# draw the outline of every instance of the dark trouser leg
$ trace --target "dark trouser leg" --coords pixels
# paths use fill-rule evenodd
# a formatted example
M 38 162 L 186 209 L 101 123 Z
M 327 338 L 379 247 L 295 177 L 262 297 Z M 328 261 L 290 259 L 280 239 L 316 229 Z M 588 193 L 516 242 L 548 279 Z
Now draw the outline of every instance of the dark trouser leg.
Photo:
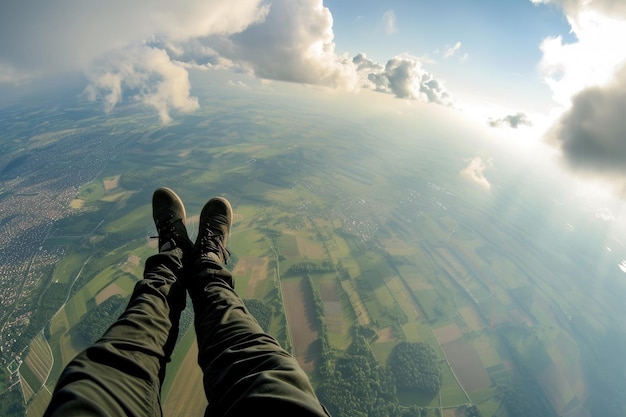
M 166 364 L 170 359 L 177 336 L 180 315 L 185 306 L 186 290 L 176 281 L 182 270 L 180 248 L 152 256 L 146 260 L 144 279 L 137 283 L 126 310 L 96 343 L 81 353 L 68 364 L 56 385 L 54 394 L 46 412 L 45 416 L 123 416 L 161 416 L 160 391 Z
M 204 375 L 204 386 L 208 401 L 207 416 L 230 416 L 247 415 L 255 409 L 259 414 L 310 416 L 327 416 L 326 412 L 317 399 L 307 376 L 292 356 L 284 350 L 274 338 L 266 334 L 245 307 L 240 297 L 233 291 L 231 274 L 226 269 L 205 269 L 193 276 L 189 291 L 194 305 L 196 330 L 199 349 L 199 363 Z

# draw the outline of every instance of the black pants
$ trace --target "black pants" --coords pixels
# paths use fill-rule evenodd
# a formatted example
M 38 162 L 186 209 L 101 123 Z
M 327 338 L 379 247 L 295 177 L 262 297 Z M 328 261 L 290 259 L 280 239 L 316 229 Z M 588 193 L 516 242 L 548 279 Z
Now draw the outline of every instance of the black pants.
M 45 416 L 161 416 L 160 389 L 177 336 L 180 315 L 185 306 L 186 293 L 179 280 L 186 282 L 193 303 L 199 351 L 198 361 L 203 372 L 204 389 L 209 403 L 206 416 L 233 416 L 269 413 L 273 415 L 322 416 L 328 415 L 317 399 L 306 375 L 293 357 L 282 348 L 274 338 L 264 332 L 245 307 L 240 297 L 234 292 L 230 272 L 218 265 L 207 263 L 200 263 L 184 270 L 180 248 L 152 256 L 146 260 L 144 279 L 137 283 L 126 310 L 97 342 L 78 355 L 67 365 L 56 386 Z

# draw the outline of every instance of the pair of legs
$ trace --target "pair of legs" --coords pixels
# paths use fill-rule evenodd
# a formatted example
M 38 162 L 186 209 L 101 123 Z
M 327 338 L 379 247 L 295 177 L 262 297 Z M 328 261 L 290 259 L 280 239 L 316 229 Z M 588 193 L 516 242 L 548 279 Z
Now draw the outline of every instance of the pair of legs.
M 153 215 L 159 234 L 159 253 L 147 258 L 143 279 L 137 283 L 126 310 L 97 342 L 78 355 L 67 366 L 60 377 L 45 416 L 161 416 L 160 390 L 178 333 L 178 324 L 188 291 L 193 304 L 199 353 L 198 361 L 203 373 L 203 383 L 208 402 L 206 416 L 237 416 L 252 413 L 271 413 L 275 415 L 328 416 L 327 412 L 317 399 L 306 375 L 292 356 L 283 349 L 275 339 L 263 331 L 235 292 L 231 274 L 225 267 L 228 256 L 226 245 L 232 221 L 232 209 L 226 199 L 214 198 L 205 205 L 200 216 L 200 230 L 196 242 L 192 243 L 186 234 L 184 206 L 176 194 L 167 188 L 160 188 L 153 195 Z

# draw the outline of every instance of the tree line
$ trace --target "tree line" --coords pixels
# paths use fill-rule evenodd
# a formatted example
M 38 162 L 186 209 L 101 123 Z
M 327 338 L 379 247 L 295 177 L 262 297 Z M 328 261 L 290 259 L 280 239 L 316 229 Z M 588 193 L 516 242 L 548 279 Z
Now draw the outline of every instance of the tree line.
M 334 272 L 334 268 L 331 262 L 325 261 L 321 263 L 317 263 L 308 261 L 303 261 L 293 265 L 287 270 L 286 275 L 298 275 L 314 273 L 323 273 Z

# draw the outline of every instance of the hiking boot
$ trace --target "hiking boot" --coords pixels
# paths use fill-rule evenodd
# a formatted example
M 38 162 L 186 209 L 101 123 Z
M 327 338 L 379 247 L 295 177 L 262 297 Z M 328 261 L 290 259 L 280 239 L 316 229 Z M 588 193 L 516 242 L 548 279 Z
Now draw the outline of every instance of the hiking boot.
M 167 251 L 176 248 L 180 248 L 186 251 L 192 248 L 192 243 L 188 236 L 187 230 L 185 225 L 186 215 L 185 209 L 182 200 L 173 190 L 163 187 L 158 189 L 154 192 L 152 200 L 153 212 L 153 217 L 158 234 L 158 242 L 159 252 Z
M 211 263 L 221 266 L 226 265 L 230 252 L 226 249 L 233 217 L 233 213 L 231 205 L 225 198 L 219 197 L 215 197 L 208 201 L 204 206 L 201 212 L 199 223 L 199 230 L 193 251 L 195 262 L 209 261 Z

